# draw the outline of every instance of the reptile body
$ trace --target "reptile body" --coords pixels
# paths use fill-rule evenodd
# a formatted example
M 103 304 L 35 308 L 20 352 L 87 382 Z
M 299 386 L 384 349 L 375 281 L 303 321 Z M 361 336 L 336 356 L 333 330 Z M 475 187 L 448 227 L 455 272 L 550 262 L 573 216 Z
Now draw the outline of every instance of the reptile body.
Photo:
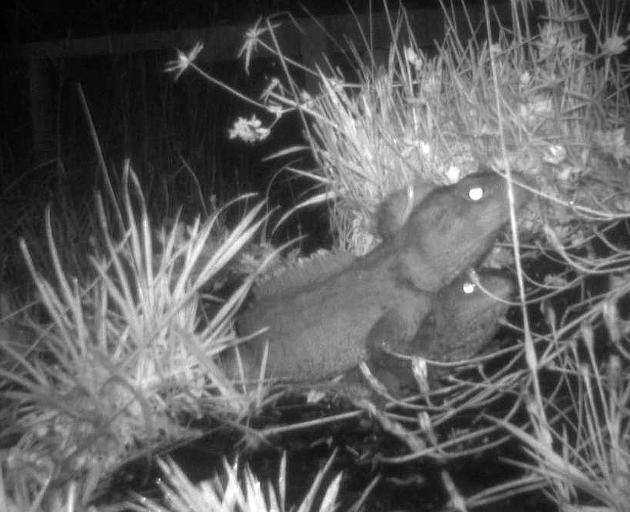
M 488 270 L 478 271 L 478 277 L 481 287 L 474 283 L 464 274 L 439 291 L 434 300 L 431 313 L 424 319 L 416 335 L 403 352 L 388 351 L 385 344 L 377 357 L 371 358 L 370 370 L 385 386 L 392 395 L 399 396 L 404 394 L 404 390 L 417 390 L 417 384 L 411 368 L 410 356 L 421 357 L 432 361 L 447 362 L 466 360 L 479 354 L 490 342 L 499 327 L 499 320 L 505 316 L 515 288 L 513 281 L 506 272 Z M 350 374 L 348 380 L 354 382 L 361 382 L 359 376 Z
M 439 292 L 465 270 L 478 262 L 493 245 L 497 233 L 508 219 L 509 209 L 504 178 L 492 173 L 478 173 L 467 176 L 454 185 L 432 188 L 419 204 L 415 204 L 401 226 L 373 251 L 362 257 L 351 259 L 346 256 L 341 264 L 331 264 L 332 269 L 315 277 L 282 285 L 274 284 L 270 293 L 261 293 L 252 306 L 237 319 L 237 330 L 241 336 L 251 335 L 267 327 L 266 331 L 241 347 L 241 358 L 249 378 L 257 376 L 265 341 L 269 341 L 266 377 L 302 382 L 317 381 L 349 370 L 367 358 L 378 358 L 383 351 L 407 352 L 416 348 L 415 340 L 425 319 L 432 309 L 432 304 Z M 222 364 L 230 376 L 238 377 L 234 355 L 226 354 Z M 515 205 L 518 209 L 528 199 L 528 193 L 515 187 Z

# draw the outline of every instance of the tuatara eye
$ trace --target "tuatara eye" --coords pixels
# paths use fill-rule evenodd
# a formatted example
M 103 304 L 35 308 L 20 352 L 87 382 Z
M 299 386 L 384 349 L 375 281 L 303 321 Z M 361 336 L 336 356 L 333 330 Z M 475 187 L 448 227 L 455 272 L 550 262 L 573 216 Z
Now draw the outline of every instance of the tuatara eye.
M 463 284 L 462 289 L 463 293 L 467 295 L 472 294 L 475 290 L 476 287 L 474 283 L 469 281 L 467 281 Z
M 482 187 L 478 186 L 474 187 L 473 187 L 468 190 L 468 196 L 471 200 L 476 202 L 482 199 L 484 195 L 484 191 Z

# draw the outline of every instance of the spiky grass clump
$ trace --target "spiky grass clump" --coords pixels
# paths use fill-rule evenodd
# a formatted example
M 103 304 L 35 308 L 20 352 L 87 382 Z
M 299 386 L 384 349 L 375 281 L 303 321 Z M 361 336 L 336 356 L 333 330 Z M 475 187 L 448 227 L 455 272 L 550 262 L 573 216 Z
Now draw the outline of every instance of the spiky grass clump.
M 558 374 L 558 392 L 545 399 L 546 417 L 541 417 L 535 404 L 530 404 L 531 432 L 507 423 L 503 426 L 522 442 L 531 458 L 531 464 L 518 463 L 532 474 L 545 481 L 552 497 L 562 511 L 576 510 L 586 506 L 626 512 L 630 501 L 630 446 L 628 442 L 630 423 L 628 404 L 630 399 L 630 379 L 626 370 L 629 360 L 623 361 L 616 355 L 610 355 L 604 364 L 596 357 L 593 330 L 585 323 L 575 341 L 562 347 L 557 340 L 554 344 L 557 348 L 552 369 Z M 587 352 L 586 360 L 579 353 L 580 349 Z
M 55 240 L 49 210 L 46 216 L 46 233 L 54 275 L 48 280 L 36 270 L 28 247 L 22 242 L 22 249 L 50 323 L 34 323 L 39 345 L 37 353 L 23 354 L 4 344 L 3 348 L 18 364 L 0 370 L 6 389 L 5 420 L 11 410 L 14 422 L 3 425 L 3 435 L 19 436 L 4 462 L 10 488 L 17 487 L 35 495 L 77 477 L 83 484 L 80 502 L 85 503 L 99 478 L 129 456 L 158 444 L 196 435 L 187 422 L 207 415 L 239 418 L 248 413 L 260 396 L 243 389 L 236 389 L 213 361 L 216 354 L 238 341 L 230 323 L 255 277 L 248 278 L 203 326 L 199 324 L 199 291 L 213 281 L 251 238 L 265 219 L 259 216 L 262 205 L 253 208 L 221 242 L 212 242 L 211 235 L 219 213 L 205 223 L 195 222 L 184 239 L 179 239 L 176 227 L 164 234 L 162 246 L 158 251 L 138 182 L 127 166 L 118 218 L 122 220 L 119 238 L 114 238 L 103 201 L 97 199 L 97 212 L 102 231 L 102 250 L 97 249 L 88 257 L 94 270 L 92 279 L 86 282 L 65 273 Z M 26 475 L 33 480 L 24 485 L 12 480 Z
M 282 457 L 275 485 L 270 481 L 263 484 L 247 465 L 241 470 L 237 461 L 231 465 L 224 459 L 222 471 L 213 478 L 194 485 L 173 460 L 157 460 L 164 477 L 157 482 L 163 494 L 163 500 L 159 502 L 140 495 L 124 504 L 103 507 L 91 506 L 88 510 L 95 512 L 102 510 L 132 510 L 138 512 L 204 512 L 210 510 L 220 512 L 255 512 L 295 510 L 303 512 L 325 512 L 338 510 L 338 497 L 342 476 L 340 472 L 324 487 L 334 457 L 334 453 L 316 474 L 309 489 L 299 505 L 289 506 L 287 502 L 286 452 Z M 26 492 L 32 484 L 24 473 L 7 479 L 0 471 L 0 509 L 7 512 L 73 512 L 85 509 L 78 500 L 80 493 L 77 482 L 69 482 L 62 488 L 49 490 L 44 499 L 44 491 L 35 496 Z M 358 511 L 379 479 L 374 479 L 354 504 L 347 511 Z
M 386 63 L 375 62 L 368 43 L 372 39 L 361 30 L 367 52 L 351 44 L 348 51 L 359 80 L 355 84 L 331 65 L 328 70 L 305 70 L 319 79 L 321 92 L 315 97 L 301 90 L 292 72 L 305 69 L 284 55 L 275 33 L 279 25 L 272 20 L 257 24 L 248 34 L 243 51 L 247 63 L 255 49 L 261 48 L 279 58 L 286 82 L 272 81 L 263 96 L 265 109 L 277 119 L 288 109 L 297 109 L 303 119 L 308 141 L 321 166 L 322 174 L 313 175 L 336 199 L 335 205 L 341 245 L 349 245 L 359 253 L 370 248 L 370 243 L 352 247 L 354 229 L 367 229 L 375 205 L 389 191 L 419 178 L 439 183 L 450 183 L 477 169 L 480 164 L 491 164 L 500 169 L 514 168 L 535 178 L 538 190 L 562 206 L 570 202 L 586 215 L 607 218 L 630 210 L 626 196 L 616 196 L 613 203 L 601 204 L 606 195 L 621 191 L 623 178 L 606 159 L 628 162 L 630 153 L 623 121 L 630 114 L 627 92 L 627 76 L 617 57 L 626 50 L 626 40 L 621 33 L 621 13 L 605 1 L 594 14 L 581 1 L 545 2 L 546 18 L 538 30 L 529 24 L 530 12 L 526 2 L 511 2 L 511 12 L 500 18 L 486 8 L 484 23 L 476 26 L 466 8 L 461 8 L 466 22 L 458 26 L 455 15 L 444 5 L 448 33 L 434 56 L 427 55 L 416 43 L 410 22 L 403 10 L 395 19 L 386 8 L 393 43 Z M 575 232 L 566 226 L 573 218 L 560 208 L 552 212 L 551 224 L 562 229 L 562 241 Z M 254 141 L 265 127 L 258 124 L 246 132 Z M 502 25 L 507 16 L 511 18 L 511 27 Z M 461 33 L 474 35 L 469 39 L 462 39 Z
M 140 496 L 130 507 L 137 512 L 200 512 L 209 510 L 225 512 L 257 512 L 295 510 L 302 512 L 318 511 L 322 512 L 338 510 L 337 497 L 339 492 L 342 474 L 337 474 L 324 489 L 323 483 L 332 463 L 334 455 L 330 457 L 325 466 L 318 471 L 309 489 L 300 504 L 289 507 L 286 502 L 287 468 L 285 453 L 281 460 L 276 486 L 269 482 L 264 485 L 251 471 L 247 465 L 241 473 L 237 463 L 230 465 L 224 460 L 223 474 L 194 486 L 177 465 L 171 461 L 158 461 L 166 480 L 159 483 L 166 501 L 166 507 Z M 375 481 L 349 510 L 354 512 L 359 509 Z

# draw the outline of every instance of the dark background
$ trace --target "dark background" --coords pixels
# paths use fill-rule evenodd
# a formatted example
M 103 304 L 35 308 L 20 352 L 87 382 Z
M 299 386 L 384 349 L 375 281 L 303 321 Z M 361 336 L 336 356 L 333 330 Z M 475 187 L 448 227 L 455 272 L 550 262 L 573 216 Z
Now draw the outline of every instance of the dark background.
M 348 12 L 348 5 L 357 12 L 365 12 L 371 7 L 375 12 L 383 9 L 383 2 L 366 0 L 306 0 L 299 2 L 292 0 L 158 0 L 122 0 L 116 1 L 78 0 L 72 1 L 52 0 L 36 2 L 5 0 L 0 8 L 2 23 L 0 27 L 2 41 L 17 41 L 22 42 L 71 37 L 82 37 L 112 33 L 130 33 L 146 31 L 201 27 L 221 23 L 227 23 L 255 21 L 257 17 L 285 11 L 298 15 L 304 14 L 304 8 L 313 14 L 318 15 Z M 439 8 L 438 0 L 407 0 L 403 3 L 408 9 L 425 8 Z M 465 5 L 476 4 L 481 0 L 464 0 Z M 396 6 L 399 2 L 390 2 L 390 6 Z
M 20 55 L 21 44 L 64 40 L 218 26 L 253 24 L 259 17 L 285 11 L 297 17 L 314 16 L 382 11 L 385 5 L 379 1 L 357 0 L 348 2 L 310 0 L 300 3 L 287 0 L 189 1 L 48 1 L 38 2 L 8 1 L 1 4 L 0 58 L 3 68 L 0 80 L 0 242 L 6 246 L 25 233 L 14 226 L 40 218 L 44 205 L 64 201 L 60 209 L 89 209 L 94 190 L 102 189 L 96 153 L 77 88 L 83 90 L 110 173 L 118 177 L 124 161 L 128 157 L 140 179 L 156 221 L 175 214 L 180 207 L 191 217 L 205 210 L 203 203 L 213 196 L 219 205 L 240 194 L 253 191 L 268 199 L 270 208 L 279 207 L 276 219 L 287 209 L 314 193 L 312 182 L 282 170 L 285 164 L 312 171 L 316 165 L 308 151 L 280 160 L 264 161 L 265 157 L 281 149 L 304 143 L 303 128 L 295 115 L 287 115 L 274 128 L 268 140 L 254 145 L 228 139 L 228 131 L 237 119 L 255 114 L 265 123 L 272 121 L 270 114 L 255 108 L 189 71 L 177 81 L 163 69 L 177 55 L 174 48 L 46 59 L 49 84 L 54 93 L 55 124 L 48 152 L 34 151 L 30 97 L 31 78 L 28 61 Z M 199 63 L 209 74 L 250 97 L 257 98 L 272 76 L 282 76 L 276 59 L 257 53 L 247 74 L 242 60 L 206 61 Z M 299 212 L 277 235 L 276 243 L 307 233 L 302 246 L 306 252 L 331 242 L 326 205 Z M 410 0 L 403 3 L 408 9 L 439 8 L 438 0 Z M 345 55 L 332 56 L 352 81 L 353 68 Z M 298 73 L 295 77 L 299 84 L 304 77 Z M 390 2 L 390 8 L 395 9 L 399 2 Z

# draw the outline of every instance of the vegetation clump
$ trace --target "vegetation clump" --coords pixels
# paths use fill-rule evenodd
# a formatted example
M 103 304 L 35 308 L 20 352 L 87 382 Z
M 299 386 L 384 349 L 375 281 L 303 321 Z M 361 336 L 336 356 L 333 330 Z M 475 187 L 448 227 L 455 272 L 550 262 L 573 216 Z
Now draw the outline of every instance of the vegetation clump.
M 521 219 L 511 209 L 510 232 L 485 263 L 491 266 L 512 266 L 518 278 L 520 319 L 511 323 L 513 343 L 496 353 L 446 366 L 452 373 L 446 387 L 426 389 L 426 361 L 415 361 L 422 397 L 383 408 L 359 404 L 404 447 L 403 453 L 379 455 L 382 463 L 401 464 L 413 459 L 431 459 L 455 509 L 467 510 L 540 488 L 564 511 L 591 506 L 628 511 L 630 357 L 628 324 L 620 308 L 630 289 L 628 249 L 610 234 L 627 231 L 630 146 L 626 130 L 629 112 L 627 67 L 619 57 L 627 51 L 628 29 L 621 26 L 621 14 L 608 1 L 594 9 L 579 0 L 547 0 L 536 24 L 529 3 L 511 0 L 505 12 L 486 6 L 479 21 L 467 10 L 459 19 L 445 4 L 446 36 L 433 55 L 418 46 L 408 15 L 385 10 L 393 44 L 381 59 L 357 15 L 362 41 L 347 44 L 344 65 L 329 59 L 326 66 L 310 69 L 286 56 L 279 43 L 280 19 L 259 20 L 246 35 L 242 53 L 246 69 L 260 49 L 278 60 L 283 76 L 273 78 L 257 101 L 230 89 L 265 115 L 240 117 L 228 135 L 252 143 L 266 139 L 290 111 L 299 115 L 308 145 L 282 149 L 276 157 L 308 150 L 317 161 L 317 170 L 292 170 L 322 187 L 296 208 L 329 202 L 337 247 L 363 255 L 379 242 L 375 216 L 377 205 L 391 192 L 421 181 L 449 184 L 485 165 L 511 179 L 512 169 L 523 174 L 539 199 Z M 253 243 L 266 218 L 261 204 L 249 209 L 235 226 L 223 230 L 220 210 L 183 228 L 178 218 L 170 227 L 152 226 L 142 187 L 127 163 L 118 192 L 114 193 L 101 157 L 106 196 L 95 199 L 96 213 L 90 218 L 89 253 L 65 250 L 69 232 L 49 209 L 45 215 L 46 271 L 40 265 L 43 251 L 23 240 L 20 245 L 34 288 L 32 308 L 15 308 L 6 294 L 0 296 L 2 414 L 0 437 L 7 448 L 1 458 L 0 510 L 78 510 L 97 496 L 99 483 L 126 460 L 163 446 L 200 436 L 207 418 L 239 426 L 253 442 L 284 430 L 298 430 L 363 414 L 362 409 L 315 421 L 256 431 L 249 423 L 273 398 L 263 377 L 250 388 L 229 381 L 215 356 L 241 342 L 232 321 L 255 281 L 284 248 L 275 250 Z M 165 506 L 137 497 L 134 510 L 285 510 L 285 458 L 278 485 L 263 490 L 253 474 L 225 463 L 224 476 L 194 487 L 172 461 L 163 462 Z M 517 442 L 528 457 L 510 462 L 523 470 L 522 475 L 463 498 L 446 462 L 483 454 L 507 442 Z M 319 472 L 300 510 L 333 510 L 342 480 L 334 478 L 319 502 L 315 498 L 330 463 Z M 203 313 L 232 265 L 240 265 L 243 280 L 208 316 Z M 194 63 L 204 48 L 198 45 L 167 66 L 176 76 L 193 69 L 214 84 L 228 88 Z M 304 91 L 297 76 L 305 73 L 319 83 L 318 91 Z M 602 284 L 596 294 L 587 285 L 594 280 Z M 543 259 L 554 271 L 537 270 Z

